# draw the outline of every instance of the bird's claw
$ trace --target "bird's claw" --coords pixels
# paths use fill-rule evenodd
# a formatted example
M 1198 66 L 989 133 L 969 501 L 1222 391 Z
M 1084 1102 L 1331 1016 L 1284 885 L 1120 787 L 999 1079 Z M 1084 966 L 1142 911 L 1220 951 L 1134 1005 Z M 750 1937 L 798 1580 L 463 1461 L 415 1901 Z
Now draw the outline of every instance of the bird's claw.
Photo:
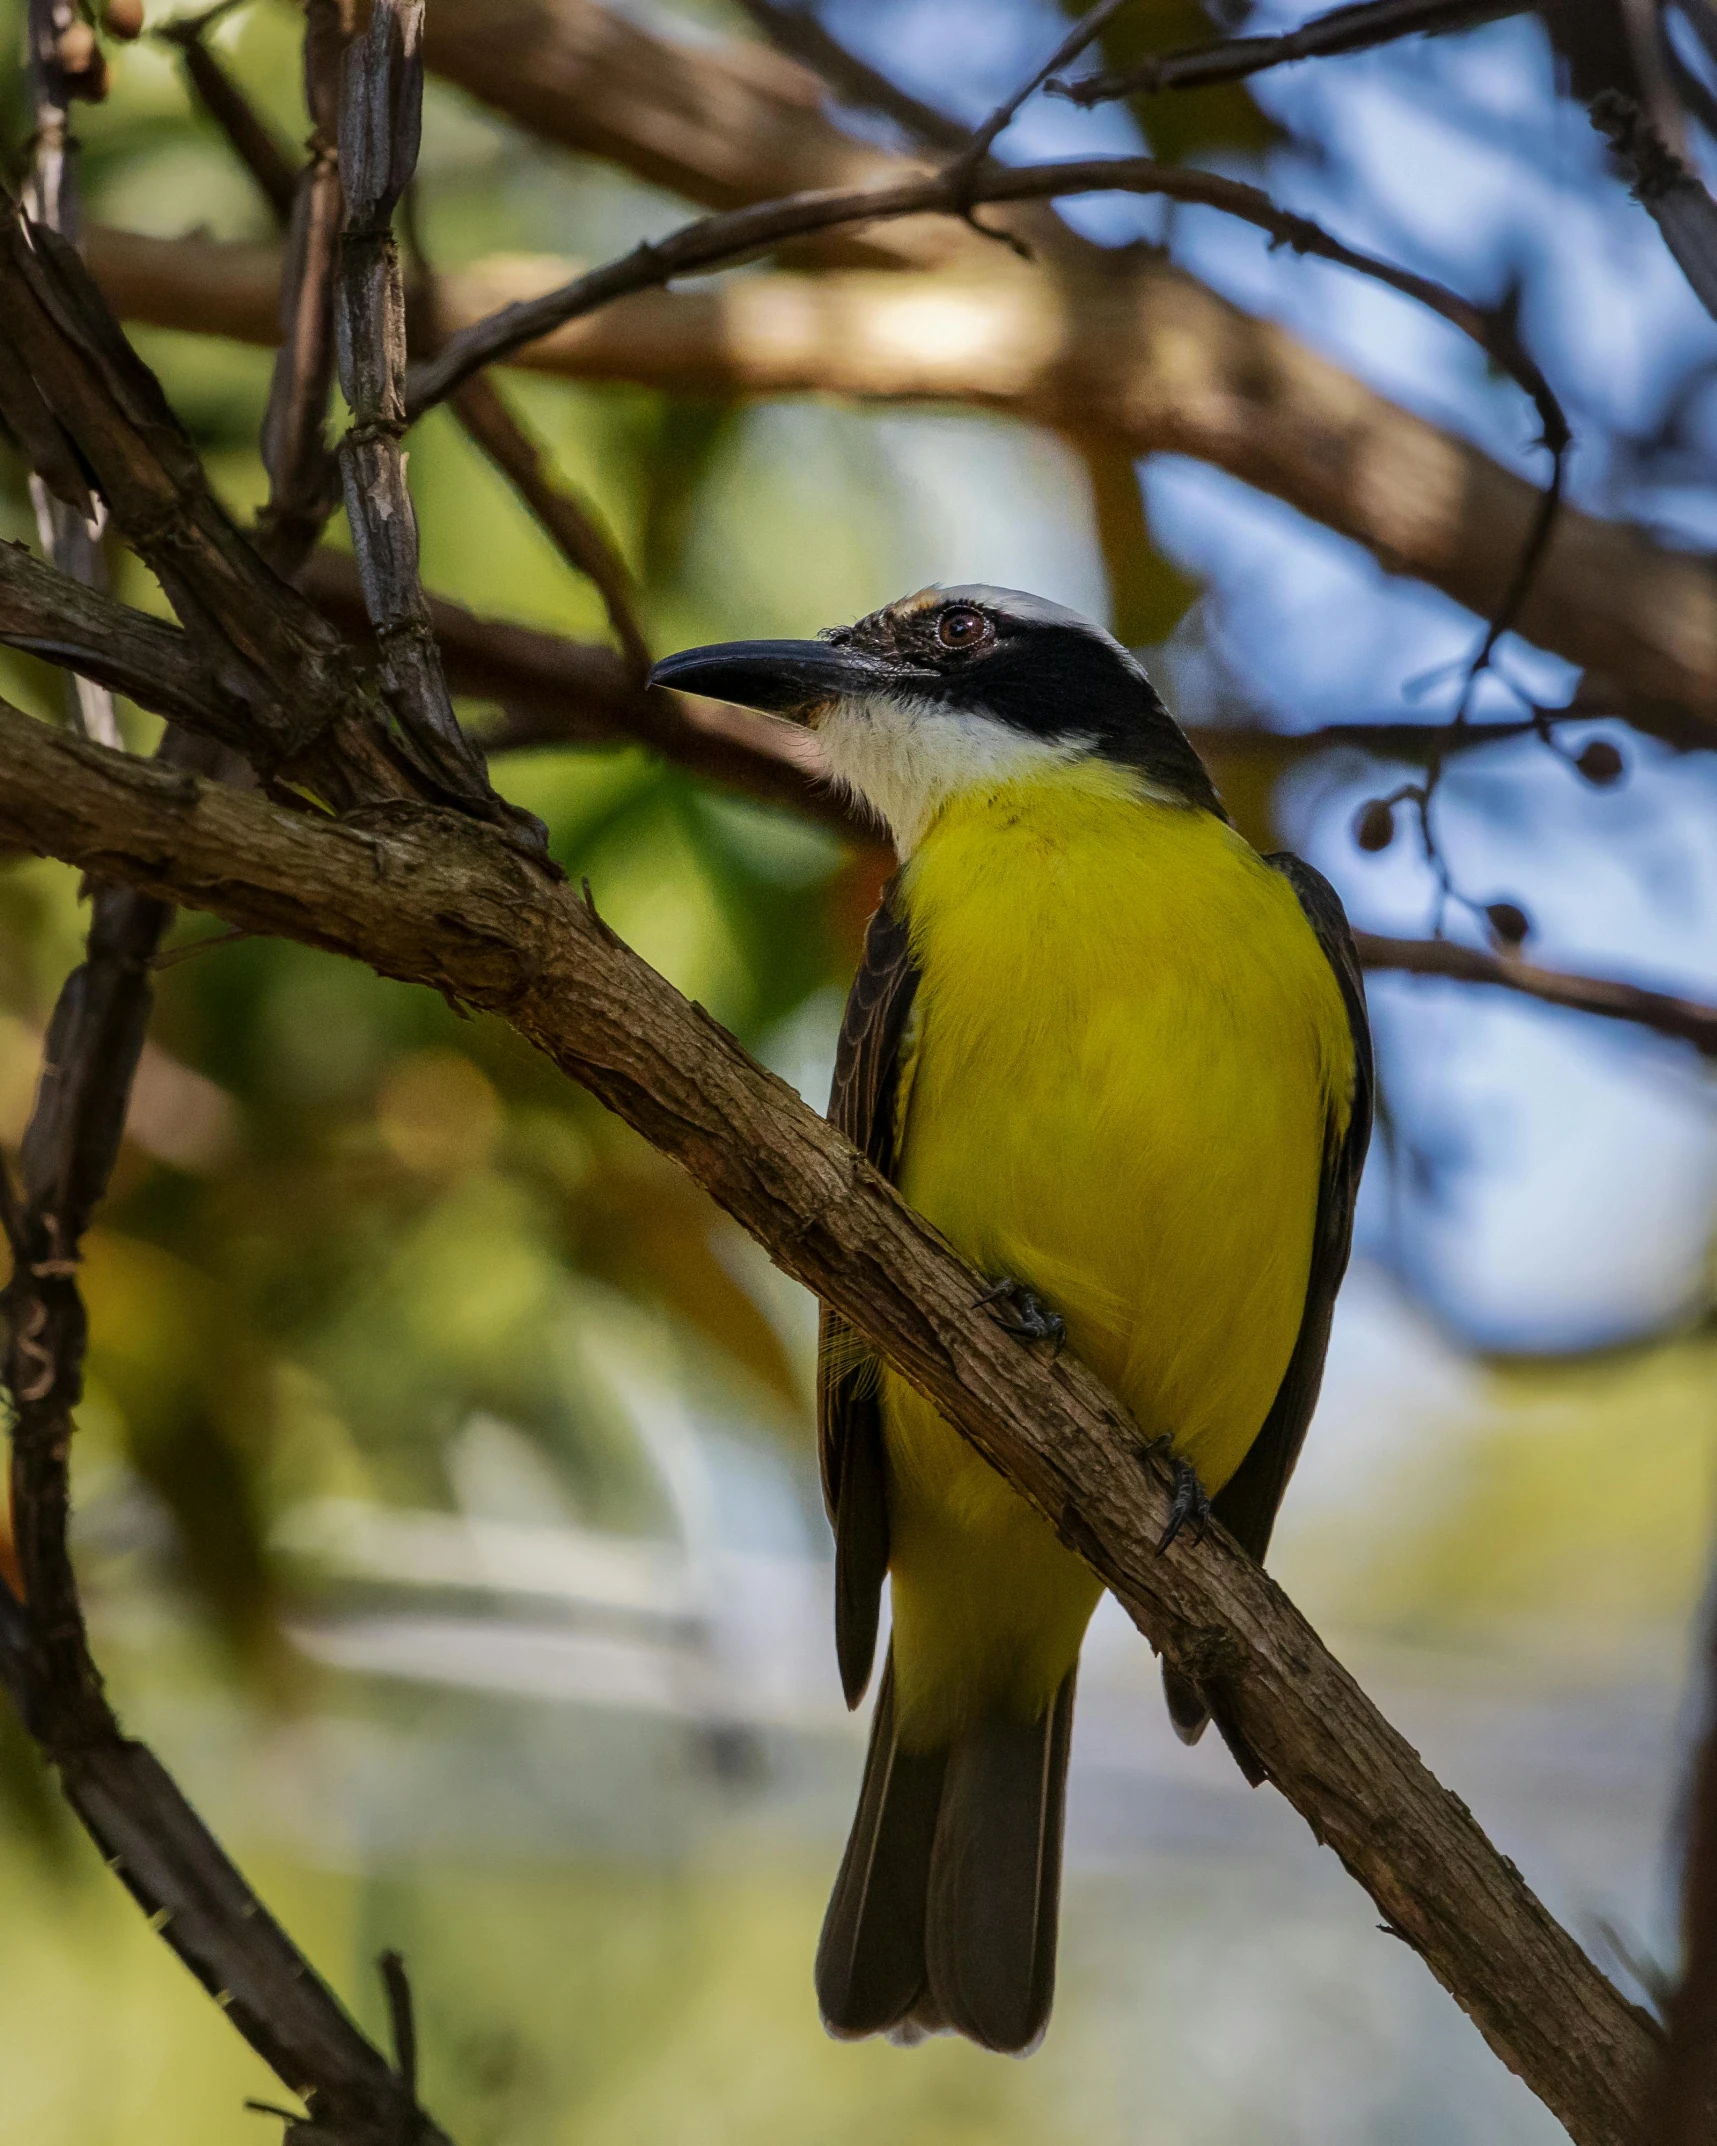
M 1060 1315 L 1048 1307 L 1026 1286 L 1009 1277 L 1002 1277 L 975 1300 L 974 1308 L 997 1307 L 996 1320 L 1007 1331 L 1029 1342 L 1048 1341 L 1052 1344 L 1052 1355 L 1058 1358 L 1066 1343 L 1066 1327 Z
M 1211 1510 L 1210 1499 L 1195 1469 L 1182 1456 L 1171 1454 L 1169 1458 L 1173 1481 L 1168 1518 L 1157 1547 L 1159 1555 L 1166 1553 L 1189 1521 L 1195 1525 L 1194 1542 L 1202 1541 L 1207 1529 Z

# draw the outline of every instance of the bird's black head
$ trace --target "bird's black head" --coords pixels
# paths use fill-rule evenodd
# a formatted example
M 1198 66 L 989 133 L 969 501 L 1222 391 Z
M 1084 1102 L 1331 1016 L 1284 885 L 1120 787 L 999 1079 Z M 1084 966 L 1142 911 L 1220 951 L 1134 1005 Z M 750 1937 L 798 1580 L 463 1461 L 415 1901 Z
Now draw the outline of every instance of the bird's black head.
M 927 589 L 809 642 L 751 642 L 689 650 L 656 666 L 654 681 L 790 716 L 816 729 L 831 769 L 874 805 L 908 849 L 941 802 L 963 789 L 1005 781 L 1036 766 L 1097 757 L 1134 771 L 1153 792 L 1220 815 L 1222 807 L 1201 763 L 1135 658 L 1108 634 L 1068 609 L 1024 593 L 976 585 Z

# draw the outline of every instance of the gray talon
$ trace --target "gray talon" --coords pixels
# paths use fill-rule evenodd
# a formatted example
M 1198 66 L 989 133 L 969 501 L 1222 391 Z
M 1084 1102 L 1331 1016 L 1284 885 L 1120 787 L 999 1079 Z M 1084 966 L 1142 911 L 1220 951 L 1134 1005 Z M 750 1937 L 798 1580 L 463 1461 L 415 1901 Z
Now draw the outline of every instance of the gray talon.
M 1052 1355 L 1058 1358 L 1066 1342 L 1066 1327 L 1060 1315 L 1048 1307 L 1027 1286 L 1004 1276 L 982 1293 L 973 1308 L 998 1307 L 996 1318 L 1005 1330 L 1029 1342 L 1048 1341 L 1052 1343 Z
M 1195 1524 L 1194 1542 L 1203 1540 L 1210 1516 L 1210 1498 L 1195 1470 L 1184 1458 L 1174 1455 L 1169 1459 L 1174 1479 L 1168 1519 L 1157 1547 L 1159 1554 L 1166 1553 L 1189 1520 Z

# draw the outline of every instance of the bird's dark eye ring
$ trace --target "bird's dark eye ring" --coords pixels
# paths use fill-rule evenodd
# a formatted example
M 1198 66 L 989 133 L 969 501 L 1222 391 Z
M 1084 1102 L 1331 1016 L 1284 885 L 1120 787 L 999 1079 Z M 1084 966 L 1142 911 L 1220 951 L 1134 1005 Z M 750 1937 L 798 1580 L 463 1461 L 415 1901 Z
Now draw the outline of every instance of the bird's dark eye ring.
M 937 620 L 936 637 L 942 648 L 958 652 L 970 650 L 980 644 L 990 633 L 989 622 L 981 611 L 966 606 L 952 606 L 942 612 Z

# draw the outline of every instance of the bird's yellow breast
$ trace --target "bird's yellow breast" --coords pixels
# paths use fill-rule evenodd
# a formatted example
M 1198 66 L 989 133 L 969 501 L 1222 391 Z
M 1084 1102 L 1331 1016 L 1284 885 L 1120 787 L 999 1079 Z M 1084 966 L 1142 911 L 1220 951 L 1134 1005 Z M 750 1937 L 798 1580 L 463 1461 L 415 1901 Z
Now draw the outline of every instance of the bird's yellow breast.
M 1228 1480 L 1259 1430 L 1288 1364 L 1304 1308 L 1326 1128 L 1346 1112 L 1354 1071 L 1352 1037 L 1337 982 L 1290 885 L 1214 816 L 1143 796 L 1130 776 L 1104 763 L 1081 763 L 949 803 L 904 869 L 901 889 L 919 973 L 915 1041 L 901 1102 L 899 1182 L 904 1195 L 983 1271 L 1023 1281 L 1065 1318 L 1070 1346 L 1125 1400 L 1147 1437 L 1169 1436 L 1213 1493 Z M 972 1683 L 978 1654 L 995 1664 L 1011 1643 L 1027 1711 L 1051 1692 L 1076 1650 L 1096 1590 L 999 1479 L 900 1381 L 884 1380 L 897 1641 L 921 1626 L 939 1662 L 898 1663 L 908 1712 L 914 1685 Z

